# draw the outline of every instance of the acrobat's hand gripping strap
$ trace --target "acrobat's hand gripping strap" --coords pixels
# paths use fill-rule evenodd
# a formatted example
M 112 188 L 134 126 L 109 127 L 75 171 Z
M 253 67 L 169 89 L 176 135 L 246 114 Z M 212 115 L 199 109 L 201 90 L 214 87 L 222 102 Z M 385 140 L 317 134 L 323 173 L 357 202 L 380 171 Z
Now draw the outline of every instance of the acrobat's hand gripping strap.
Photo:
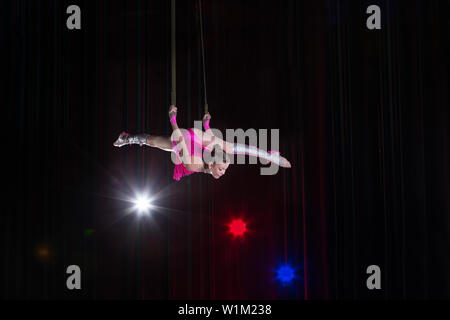
M 270 151 L 268 152 L 257 148 L 252 146 L 247 146 L 249 145 L 235 143 L 234 145 L 233 143 L 233 154 L 242 154 L 254 156 L 259 157 L 277 164 L 280 165 L 281 161 L 279 152 L 275 151 Z
M 170 112 L 170 122 L 171 124 L 175 124 L 177 123 L 176 118 L 176 112 L 172 112 L 171 114 Z
M 204 119 L 203 124 L 205 131 L 210 130 L 210 128 L 209 124 L 210 120 L 208 119 L 209 120 L 205 120 Z

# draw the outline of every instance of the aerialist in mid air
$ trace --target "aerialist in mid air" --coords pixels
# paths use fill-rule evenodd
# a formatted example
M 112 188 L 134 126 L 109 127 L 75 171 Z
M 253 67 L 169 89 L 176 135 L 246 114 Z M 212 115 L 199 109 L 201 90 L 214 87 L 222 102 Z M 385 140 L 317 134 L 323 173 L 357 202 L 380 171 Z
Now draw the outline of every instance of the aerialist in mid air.
M 145 145 L 158 148 L 170 152 L 175 152 L 177 155 L 177 164 L 175 165 L 173 178 L 180 181 L 180 178 L 196 172 L 210 174 L 217 179 L 224 175 L 231 161 L 228 154 L 244 154 L 259 157 L 285 168 L 291 168 L 291 163 L 277 152 L 269 152 L 250 146 L 244 144 L 232 143 L 225 141 L 215 136 L 209 126 L 209 122 L 211 118 L 210 114 L 206 113 L 203 118 L 203 124 L 205 132 L 195 128 L 184 130 L 179 128 L 176 121 L 177 109 L 175 106 L 171 105 L 169 109 L 169 115 L 170 121 L 173 131 L 172 137 L 157 136 L 144 133 L 133 135 L 123 132 L 114 143 L 113 145 L 117 147 L 121 147 L 125 145 L 134 144 Z M 202 156 L 204 150 L 210 151 L 210 160 L 205 160 L 206 157 Z

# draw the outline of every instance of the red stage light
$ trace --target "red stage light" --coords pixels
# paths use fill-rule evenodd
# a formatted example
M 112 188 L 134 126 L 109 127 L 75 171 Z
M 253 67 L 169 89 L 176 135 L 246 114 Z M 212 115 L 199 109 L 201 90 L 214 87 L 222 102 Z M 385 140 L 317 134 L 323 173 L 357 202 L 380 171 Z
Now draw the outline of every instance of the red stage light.
M 229 225 L 230 232 L 236 237 L 241 236 L 246 232 L 246 223 L 240 219 L 234 219 L 236 220 L 232 220 L 232 221 Z

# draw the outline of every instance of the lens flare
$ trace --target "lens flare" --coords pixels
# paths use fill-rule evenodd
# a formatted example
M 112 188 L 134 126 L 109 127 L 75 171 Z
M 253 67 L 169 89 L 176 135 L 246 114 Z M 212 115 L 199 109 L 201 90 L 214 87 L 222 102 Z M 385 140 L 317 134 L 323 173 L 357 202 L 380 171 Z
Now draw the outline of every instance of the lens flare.
M 140 214 L 147 214 L 151 208 L 152 207 L 151 202 L 151 200 L 147 195 L 141 194 L 142 195 L 138 195 L 133 201 L 134 205 L 133 209 L 137 211 L 139 215 Z

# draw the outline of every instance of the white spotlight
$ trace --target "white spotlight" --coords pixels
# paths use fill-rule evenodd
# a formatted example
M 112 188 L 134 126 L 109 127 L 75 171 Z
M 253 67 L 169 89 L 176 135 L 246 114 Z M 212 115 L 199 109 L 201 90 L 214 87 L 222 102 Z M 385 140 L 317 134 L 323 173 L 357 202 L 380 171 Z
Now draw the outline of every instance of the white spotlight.
M 145 195 L 138 195 L 137 198 L 132 202 L 135 204 L 134 208 L 139 214 L 143 214 L 148 213 L 149 209 L 152 207 L 151 203 L 151 199 L 150 199 Z

